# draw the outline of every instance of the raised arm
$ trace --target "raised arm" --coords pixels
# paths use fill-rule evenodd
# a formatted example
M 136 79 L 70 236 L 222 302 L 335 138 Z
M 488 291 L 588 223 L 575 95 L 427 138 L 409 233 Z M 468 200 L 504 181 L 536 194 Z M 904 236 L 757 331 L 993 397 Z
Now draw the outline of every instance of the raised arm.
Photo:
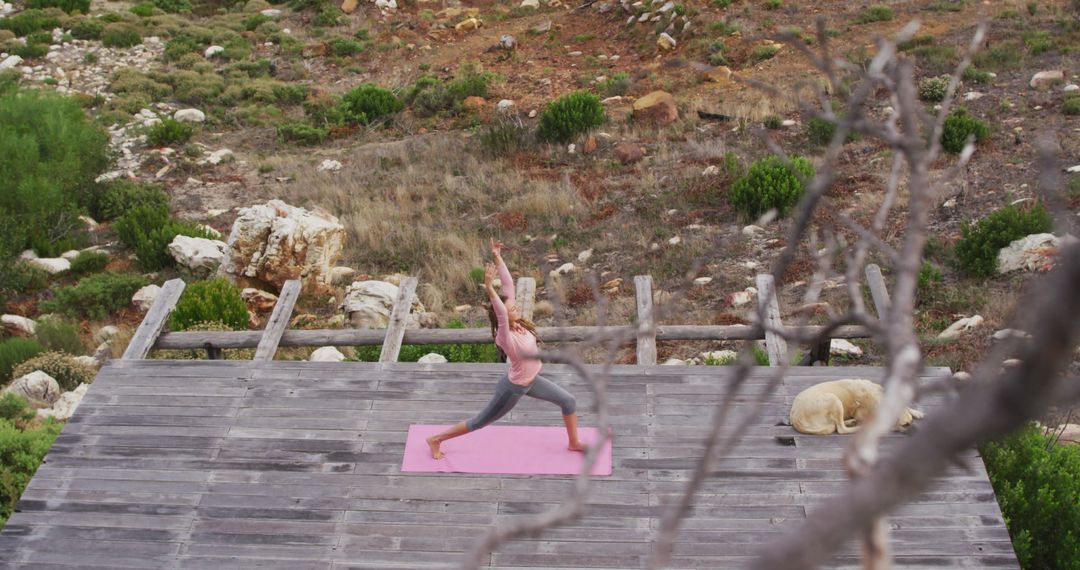
M 502 242 L 491 238 L 491 249 L 498 273 L 501 284 L 501 289 L 503 296 L 516 300 L 515 284 L 507 266 L 501 256 Z
M 484 286 L 490 302 L 495 313 L 498 324 L 498 330 L 496 334 L 496 339 L 506 335 L 509 328 L 509 321 L 508 312 L 505 305 L 500 297 L 494 289 L 493 282 L 496 271 L 495 265 L 489 264 L 485 268 L 485 275 Z

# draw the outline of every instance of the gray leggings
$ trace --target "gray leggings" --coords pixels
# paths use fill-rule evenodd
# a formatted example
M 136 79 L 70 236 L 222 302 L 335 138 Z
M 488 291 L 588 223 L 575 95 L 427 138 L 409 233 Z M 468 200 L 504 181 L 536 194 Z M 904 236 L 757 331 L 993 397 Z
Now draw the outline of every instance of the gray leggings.
M 518 402 L 524 395 L 554 403 L 561 407 L 563 416 L 575 413 L 576 407 L 576 400 L 572 394 L 542 376 L 537 376 L 530 386 L 522 386 L 510 382 L 508 376 L 504 375 L 499 381 L 496 387 L 495 394 L 483 410 L 474 417 L 466 421 L 466 426 L 469 431 L 474 431 L 490 424 L 505 416 Z

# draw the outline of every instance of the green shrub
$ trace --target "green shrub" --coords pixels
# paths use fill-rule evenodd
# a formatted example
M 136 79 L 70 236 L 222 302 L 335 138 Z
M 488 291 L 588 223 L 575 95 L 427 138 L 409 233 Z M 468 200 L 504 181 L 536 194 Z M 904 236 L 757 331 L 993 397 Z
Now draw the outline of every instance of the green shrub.
M 76 100 L 46 93 L 29 91 L 9 93 L 0 97 L 0 180 L 4 180 L 4 191 L 0 192 L 0 210 L 11 216 L 12 224 L 5 230 L 23 235 L 23 242 L 13 247 L 19 250 L 31 245 L 43 255 L 54 255 L 78 245 L 76 237 L 82 225 L 77 216 L 90 199 L 95 178 L 107 168 L 110 162 L 107 133 L 89 121 Z
M 272 86 L 272 91 L 276 102 L 289 105 L 297 105 L 303 103 L 307 96 L 309 89 L 307 85 L 281 84 L 279 83 Z
M 105 188 L 97 202 L 95 214 L 99 221 L 111 221 L 119 218 L 129 211 L 139 206 L 169 207 L 169 197 L 158 185 L 133 181 L 124 179 L 118 179 L 113 181 Z
M 70 32 L 73 38 L 83 40 L 95 40 L 100 39 L 105 28 L 105 24 L 96 18 L 85 18 L 79 20 L 71 26 Z
M 34 59 L 44 57 L 48 52 L 48 47 L 49 46 L 37 43 L 28 43 L 22 46 L 18 46 L 11 50 L 11 55 L 16 55 L 25 59 Z
M 80 336 L 78 327 L 74 324 L 57 317 L 50 317 L 37 320 L 34 338 L 50 351 L 61 352 L 76 356 L 85 353 L 85 346 Z
M 60 9 L 69 14 L 76 12 L 83 14 L 88 14 L 91 2 L 89 0 L 28 0 L 25 5 L 29 8 L 42 9 L 55 7 Z
M 773 130 L 781 128 L 783 122 L 780 116 L 773 115 L 768 115 L 763 121 L 763 126 L 767 129 Z
M 1062 110 L 1063 114 L 1073 116 L 1080 115 L 1080 96 L 1073 95 L 1066 98 L 1062 105 Z
M 247 305 L 241 296 L 240 288 L 222 277 L 194 283 L 186 287 L 170 319 L 172 331 L 183 331 L 199 323 L 220 322 L 234 330 L 244 330 L 248 329 L 249 317 Z
M 50 30 L 60 26 L 60 21 L 56 16 L 48 14 L 39 9 L 28 9 L 12 16 L 0 19 L 0 29 L 4 29 L 9 30 L 19 36 L 25 36 L 31 33 L 41 30 Z
M 4 393 L 0 395 L 0 421 L 7 421 L 17 425 L 24 424 L 36 416 L 36 412 L 23 397 L 13 393 Z
M 382 117 L 399 112 L 404 108 L 404 104 L 390 91 L 370 83 L 365 83 L 349 91 L 342 97 L 341 106 L 345 121 L 352 124 L 367 124 Z
M 605 117 L 604 110 L 599 98 L 595 95 L 584 91 L 577 91 L 565 95 L 547 105 L 540 119 L 538 132 L 538 136 L 543 140 L 564 143 L 570 142 L 575 137 L 603 124 Z
M 101 40 L 103 46 L 107 47 L 128 48 L 140 44 L 142 40 L 140 33 L 135 27 L 128 24 L 120 23 L 113 23 L 106 26 L 103 32 Z
M 198 53 L 201 49 L 201 44 L 189 35 L 177 35 L 167 41 L 165 47 L 163 54 L 163 58 L 167 61 L 178 61 L 184 56 L 191 53 Z
M 920 81 L 918 95 L 923 101 L 932 102 L 940 102 L 944 100 L 947 93 L 948 87 L 951 77 L 947 75 L 925 78 Z
M 139 274 L 122 274 L 111 272 L 103 272 L 83 278 L 75 285 L 57 289 L 53 300 L 42 303 L 45 310 L 59 312 L 74 318 L 86 318 L 100 320 L 130 304 L 132 295 L 139 289 L 147 284 L 147 280 Z
M 273 18 L 260 13 L 256 13 L 249 16 L 244 20 L 243 25 L 246 31 L 254 31 L 262 24 L 273 21 Z
M 221 58 L 231 61 L 235 61 L 246 60 L 251 56 L 252 48 L 248 40 L 240 36 L 236 36 L 224 44 L 224 50 L 220 54 Z
M 205 238 L 209 239 L 213 237 L 210 233 L 191 222 L 171 218 L 167 208 L 162 206 L 144 205 L 129 211 L 116 221 L 114 228 L 122 241 L 135 251 L 139 267 L 147 271 L 154 271 L 174 265 L 174 261 L 168 251 L 168 246 L 177 235 Z
M 917 275 L 917 291 L 920 298 L 930 295 L 937 286 L 941 283 L 943 278 L 940 269 L 935 265 L 929 262 L 924 261 Z
M 214 72 L 201 73 L 193 70 L 182 70 L 168 75 L 168 81 L 173 85 L 175 97 L 180 101 L 190 104 L 198 104 L 212 101 L 225 90 L 225 79 Z
M 110 90 L 116 94 L 132 94 L 143 95 L 149 101 L 156 101 L 164 98 L 172 93 L 172 87 L 167 83 L 159 80 L 159 75 L 146 75 L 134 69 L 128 68 L 117 71 L 110 83 Z
M 972 59 L 972 63 L 977 67 L 981 69 L 997 71 L 1007 69 L 1011 69 L 1019 67 L 1023 58 L 1023 47 L 1019 42 L 1011 41 L 1001 42 L 975 54 Z
M 168 13 L 190 13 L 192 10 L 192 3 L 188 0 L 152 0 L 155 6 Z
M 1028 32 L 1023 34 L 1023 39 L 1024 43 L 1028 48 L 1031 54 L 1035 56 L 1048 52 L 1056 48 L 1056 44 L 1054 39 L 1048 31 L 1042 30 Z
M 329 130 L 326 128 L 314 126 L 298 122 L 287 122 L 278 125 L 277 130 L 278 137 L 283 141 L 300 145 L 315 145 L 320 143 L 326 139 L 329 135 Z
M 947 117 L 944 123 L 941 138 L 942 148 L 951 153 L 960 153 L 966 144 L 969 136 L 973 135 L 976 143 L 983 141 L 989 136 L 989 130 L 986 125 L 976 118 L 968 114 L 964 108 L 958 108 Z
M 499 121 L 487 127 L 481 134 L 480 139 L 481 147 L 486 154 L 498 157 L 503 157 L 528 147 L 529 132 L 520 124 L 508 121 Z
M 431 353 L 437 353 L 447 358 L 448 362 L 465 363 L 498 362 L 498 354 L 494 342 L 481 344 L 446 344 L 424 345 L 402 345 L 398 358 L 398 362 L 415 362 L 425 355 Z M 356 360 L 366 362 L 377 362 L 380 355 L 381 346 L 374 345 L 355 348 Z M 447 324 L 447 328 L 454 329 L 465 329 L 463 321 L 453 320 Z
M 48 31 L 40 31 L 29 34 L 25 37 L 27 44 L 40 44 L 46 47 L 52 43 L 52 34 Z
M 957 53 L 955 48 L 951 46 L 929 45 L 920 45 L 910 49 L 908 53 L 920 59 L 920 66 L 923 72 L 930 75 L 942 74 L 951 72 L 956 63 L 958 58 Z
M 1052 436 L 1045 435 L 1036 426 L 1028 426 L 998 441 L 983 445 L 980 450 L 1010 534 L 1015 552 L 1022 568 L 1054 570 L 1075 569 L 1080 558 L 1080 491 L 1080 446 L 1056 445 Z
M 182 144 L 188 141 L 194 135 L 194 127 L 187 123 L 170 118 L 166 118 L 152 125 L 147 131 L 147 143 L 152 146 L 162 146 L 176 144 Z
M 50 420 L 39 428 L 22 430 L 17 422 L 0 419 L 0 528 L 12 513 L 20 496 L 59 433 L 62 425 Z
M 997 257 L 1001 248 L 1008 246 L 1012 242 L 1028 235 L 1049 232 L 1052 227 L 1052 220 L 1046 209 L 1041 204 L 1023 210 L 1016 206 L 1010 205 L 996 211 L 974 224 L 969 224 L 962 228 L 962 236 L 956 247 L 957 262 L 966 273 L 975 276 L 988 277 L 995 274 L 997 267 Z
M 778 157 L 772 156 L 755 162 L 744 175 L 737 179 L 731 188 L 729 197 L 732 205 L 749 219 L 755 219 L 771 209 L 777 209 L 781 217 L 786 216 L 804 193 L 804 180 L 814 177 L 814 170 L 809 160 L 796 156 L 791 159 L 793 170 Z
M 96 375 L 94 368 L 82 364 L 75 360 L 73 356 L 59 352 L 47 352 L 30 359 L 16 366 L 12 374 L 12 378 L 18 378 L 36 371 L 41 371 L 54 378 L 64 391 L 70 391 L 82 384 L 91 383 Z
M 365 49 L 365 44 L 357 41 L 345 38 L 333 38 L 328 43 L 329 52 L 333 55 L 339 57 L 346 57 L 362 53 Z
M 81 251 L 71 262 L 69 273 L 73 276 L 82 276 L 87 274 L 94 273 L 104 270 L 108 263 L 109 259 L 107 253 L 96 251 Z
M 775 44 L 768 44 L 766 45 L 760 45 L 754 48 L 749 55 L 747 61 L 747 65 L 754 65 L 772 58 L 780 51 L 781 47 Z
M 12 373 L 16 366 L 40 354 L 45 353 L 47 349 L 38 341 L 27 338 L 16 337 L 0 341 L 0 385 L 6 385 L 12 378 Z
M 150 2 L 142 2 L 144 3 L 137 4 L 129 9 L 131 13 L 143 18 L 149 17 L 153 15 L 155 8 L 154 4 Z
M 836 124 L 830 120 L 817 116 L 812 116 L 806 123 L 805 132 L 810 142 L 817 145 L 824 145 L 829 143 L 833 138 L 836 128 Z
M 875 5 L 865 9 L 856 17 L 856 24 L 864 24 L 885 21 L 889 21 L 893 19 L 893 11 L 889 6 L 883 5 Z
M 963 81 L 969 81 L 975 83 L 989 83 L 992 78 L 990 73 L 977 69 L 974 65 L 970 65 L 964 69 L 962 76 Z

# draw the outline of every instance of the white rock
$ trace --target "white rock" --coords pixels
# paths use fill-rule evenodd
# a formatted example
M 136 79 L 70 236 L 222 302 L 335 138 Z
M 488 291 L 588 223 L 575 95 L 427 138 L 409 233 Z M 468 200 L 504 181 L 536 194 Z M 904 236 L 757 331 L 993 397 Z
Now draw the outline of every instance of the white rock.
M 340 362 L 346 359 L 345 355 L 339 351 L 336 347 L 326 346 L 315 350 L 310 356 L 309 361 L 314 362 Z
M 204 57 L 208 59 L 224 52 L 225 47 L 216 45 L 212 45 L 207 47 L 204 53 Z
M 858 357 L 863 355 L 863 350 L 858 346 L 845 339 L 832 339 L 830 343 L 830 354 L 836 356 L 845 356 Z
M 4 329 L 10 334 L 16 336 L 30 336 L 34 335 L 36 328 L 36 323 L 31 319 L 19 315 L 5 314 L 0 319 L 0 323 Z M 0 383 L 4 380 L 0 378 Z
M 506 99 L 502 99 L 496 104 L 496 109 L 501 112 L 506 112 L 513 108 L 516 103 L 512 100 Z
M 742 228 L 741 233 L 745 236 L 750 237 L 754 237 L 760 233 L 764 232 L 764 229 L 756 225 L 749 225 Z
M 420 363 L 432 364 L 436 364 L 447 363 L 448 361 L 445 356 L 437 353 L 428 353 L 420 358 L 417 362 Z
M 572 143 L 570 143 L 567 148 L 568 155 L 569 154 L 575 154 L 576 150 L 576 144 Z
M 59 399 L 61 395 L 61 390 L 57 381 L 43 371 L 34 371 L 15 380 L 5 388 L 0 393 L 14 393 L 33 402 L 42 402 L 51 404 Z
M 388 326 L 390 314 L 399 292 L 398 286 L 384 281 L 360 281 L 352 284 L 346 288 L 344 300 L 342 306 L 346 319 L 353 328 L 384 328 Z M 414 299 L 406 324 L 406 328 L 420 328 L 420 316 L 425 310 L 419 300 Z
M 205 114 L 200 110 L 192 108 L 188 108 L 175 111 L 173 119 L 180 122 L 188 122 L 201 123 L 205 121 Z
M 563 264 L 553 271 L 553 273 L 560 275 L 568 274 L 572 272 L 576 269 L 574 263 L 568 262 Z
M 392 10 L 397 9 L 397 5 L 396 0 L 375 0 L 375 4 L 378 8 L 386 10 Z
M 715 165 L 711 165 L 707 167 L 702 171 L 702 176 L 713 176 L 719 174 L 719 168 Z
M 345 230 L 336 217 L 320 210 L 313 211 L 291 206 L 279 200 L 272 200 L 266 204 L 241 209 L 231 231 L 221 269 L 228 274 L 256 279 L 280 287 L 289 279 L 302 279 L 306 285 L 330 282 L 331 271 L 342 254 Z
M 70 270 L 71 263 L 68 259 L 60 258 L 37 258 L 27 261 L 28 265 L 44 271 L 50 274 L 57 274 Z
M 791 119 L 787 119 L 782 121 L 781 125 L 784 127 L 793 127 L 797 125 L 797 121 Z
M 1016 339 L 1030 339 L 1031 335 L 1024 331 L 1016 329 L 1007 328 L 996 331 L 991 337 L 995 340 L 1000 341 Z
M 662 363 L 662 365 L 669 366 L 687 366 L 687 361 L 676 358 L 670 358 Z
M 662 7 L 657 10 L 658 13 L 665 13 L 673 10 L 675 6 L 674 2 L 668 0 Z
M 662 51 L 666 51 L 674 49 L 677 45 L 676 40 L 671 36 L 665 32 L 660 34 L 656 43 L 658 48 Z
M 983 93 L 975 91 L 970 91 L 964 94 L 964 101 L 972 101 L 977 100 L 983 97 L 984 95 Z
M 168 246 L 168 251 L 179 266 L 189 270 L 195 275 L 201 277 L 207 277 L 216 272 L 224 259 L 227 244 L 223 241 L 177 235 Z
M 580 252 L 579 253 L 576 260 L 580 263 L 585 263 L 589 259 L 590 259 L 593 253 L 593 249 L 591 248 Z
M 272 18 L 276 18 L 280 17 L 283 12 L 279 9 L 274 9 L 265 9 L 259 12 L 263 15 Z
M 714 278 L 706 276 L 704 277 L 698 277 L 693 280 L 693 284 L 697 286 L 704 286 L 710 283 Z
M 95 342 L 103 343 L 106 342 L 120 334 L 120 330 L 118 327 L 111 325 L 105 325 L 100 328 L 94 336 Z
M 681 237 L 677 236 L 674 236 L 667 241 L 671 245 L 677 245 L 681 243 Z
M 539 0 L 522 0 L 520 4 L 520 8 L 532 8 L 536 9 L 539 8 Z
M 733 350 L 719 350 L 715 351 L 709 351 L 701 353 L 702 360 L 707 361 L 712 361 L 724 364 L 730 364 L 735 362 L 738 358 L 738 353 Z
M 69 250 L 61 253 L 61 258 L 71 261 L 78 257 L 81 251 L 78 250 Z
M 1071 173 L 1080 173 L 1080 165 L 1076 165 L 1066 169 L 1066 172 Z
M 943 208 L 947 209 L 951 209 L 955 208 L 957 204 L 957 200 L 954 198 L 948 198 L 942 205 Z
M 330 282 L 335 285 L 343 285 L 351 282 L 356 274 L 356 270 L 350 267 L 342 266 L 338 266 L 331 269 Z
M 1065 79 L 1065 75 L 1063 70 L 1049 70 L 1047 71 L 1042 71 L 1034 74 L 1029 83 L 1030 88 L 1040 88 L 1056 82 L 1063 82 Z
M 51 417 L 60 421 L 66 421 L 74 414 L 89 388 L 89 384 L 81 384 L 75 390 L 63 393 L 53 404 L 51 408 L 47 408 L 38 410 L 37 414 L 39 418 L 44 418 Z
M 752 287 L 749 287 L 744 290 L 734 293 L 729 298 L 729 303 L 734 307 L 739 307 L 751 303 L 756 298 L 757 292 L 756 288 Z
M 72 357 L 75 362 L 79 364 L 87 367 L 96 369 L 100 367 L 101 363 L 95 358 L 92 356 L 83 355 L 79 356 Z
M 937 336 L 941 339 L 950 339 L 958 337 L 963 333 L 971 330 L 982 324 L 984 319 L 978 314 L 973 316 L 960 319 L 951 325 Z
M 277 303 L 278 296 L 266 291 L 256 288 L 247 287 L 241 290 L 241 296 L 247 304 L 249 309 L 257 313 L 263 313 L 271 311 Z
M 85 215 L 80 215 L 79 220 L 83 222 L 87 227 L 88 229 L 93 230 L 97 229 L 99 225 L 97 221 Z
M 341 170 L 343 166 L 342 163 L 336 160 L 328 159 L 324 159 L 320 165 L 317 170 L 321 172 L 325 171 L 336 172 Z
M 1071 92 L 1080 91 L 1080 85 L 1074 84 L 1068 84 L 1063 87 L 1063 91 L 1066 92 Z
M 210 153 L 205 162 L 216 165 L 223 162 L 227 162 L 233 159 L 234 154 L 230 149 L 224 148 Z
M 132 298 L 132 303 L 141 311 L 145 312 L 150 309 L 154 301 L 160 293 L 161 289 L 158 285 L 151 284 L 143 287 L 136 292 Z
M 34 259 L 38 259 L 37 254 L 31 249 L 27 249 L 20 253 L 19 259 L 25 261 L 29 261 Z
M 1029 235 L 1014 241 L 999 251 L 997 258 L 997 270 L 999 274 L 1003 274 L 1018 270 L 1033 271 L 1044 271 L 1053 267 L 1057 251 L 1061 240 L 1052 234 L 1048 233 Z
M 13 69 L 20 65 L 24 60 L 20 56 L 16 55 L 10 55 L 2 61 L 0 61 L 0 70 L 4 70 Z

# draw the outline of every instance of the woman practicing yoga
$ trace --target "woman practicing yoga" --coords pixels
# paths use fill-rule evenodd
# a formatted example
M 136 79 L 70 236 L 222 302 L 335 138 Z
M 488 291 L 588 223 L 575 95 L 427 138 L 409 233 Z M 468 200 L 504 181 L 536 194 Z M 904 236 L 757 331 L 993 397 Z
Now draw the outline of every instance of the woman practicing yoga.
M 577 432 L 576 400 L 571 394 L 551 381 L 539 375 L 542 364 L 540 360 L 525 356 L 538 353 L 535 325 L 522 318 L 520 308 L 516 305 L 513 280 L 501 256 L 502 243 L 491 239 L 491 249 L 496 265 L 486 265 L 484 286 L 491 304 L 489 312 L 495 343 L 506 354 L 510 370 L 498 381 L 493 398 L 478 415 L 464 422 L 460 422 L 441 433 L 427 438 L 433 458 L 440 459 L 445 455 L 440 449 L 440 443 L 489 425 L 507 414 L 524 395 L 554 403 L 561 408 L 569 440 L 569 450 L 583 451 L 584 447 L 579 440 Z M 495 292 L 492 282 L 497 271 L 500 277 L 502 297 Z

